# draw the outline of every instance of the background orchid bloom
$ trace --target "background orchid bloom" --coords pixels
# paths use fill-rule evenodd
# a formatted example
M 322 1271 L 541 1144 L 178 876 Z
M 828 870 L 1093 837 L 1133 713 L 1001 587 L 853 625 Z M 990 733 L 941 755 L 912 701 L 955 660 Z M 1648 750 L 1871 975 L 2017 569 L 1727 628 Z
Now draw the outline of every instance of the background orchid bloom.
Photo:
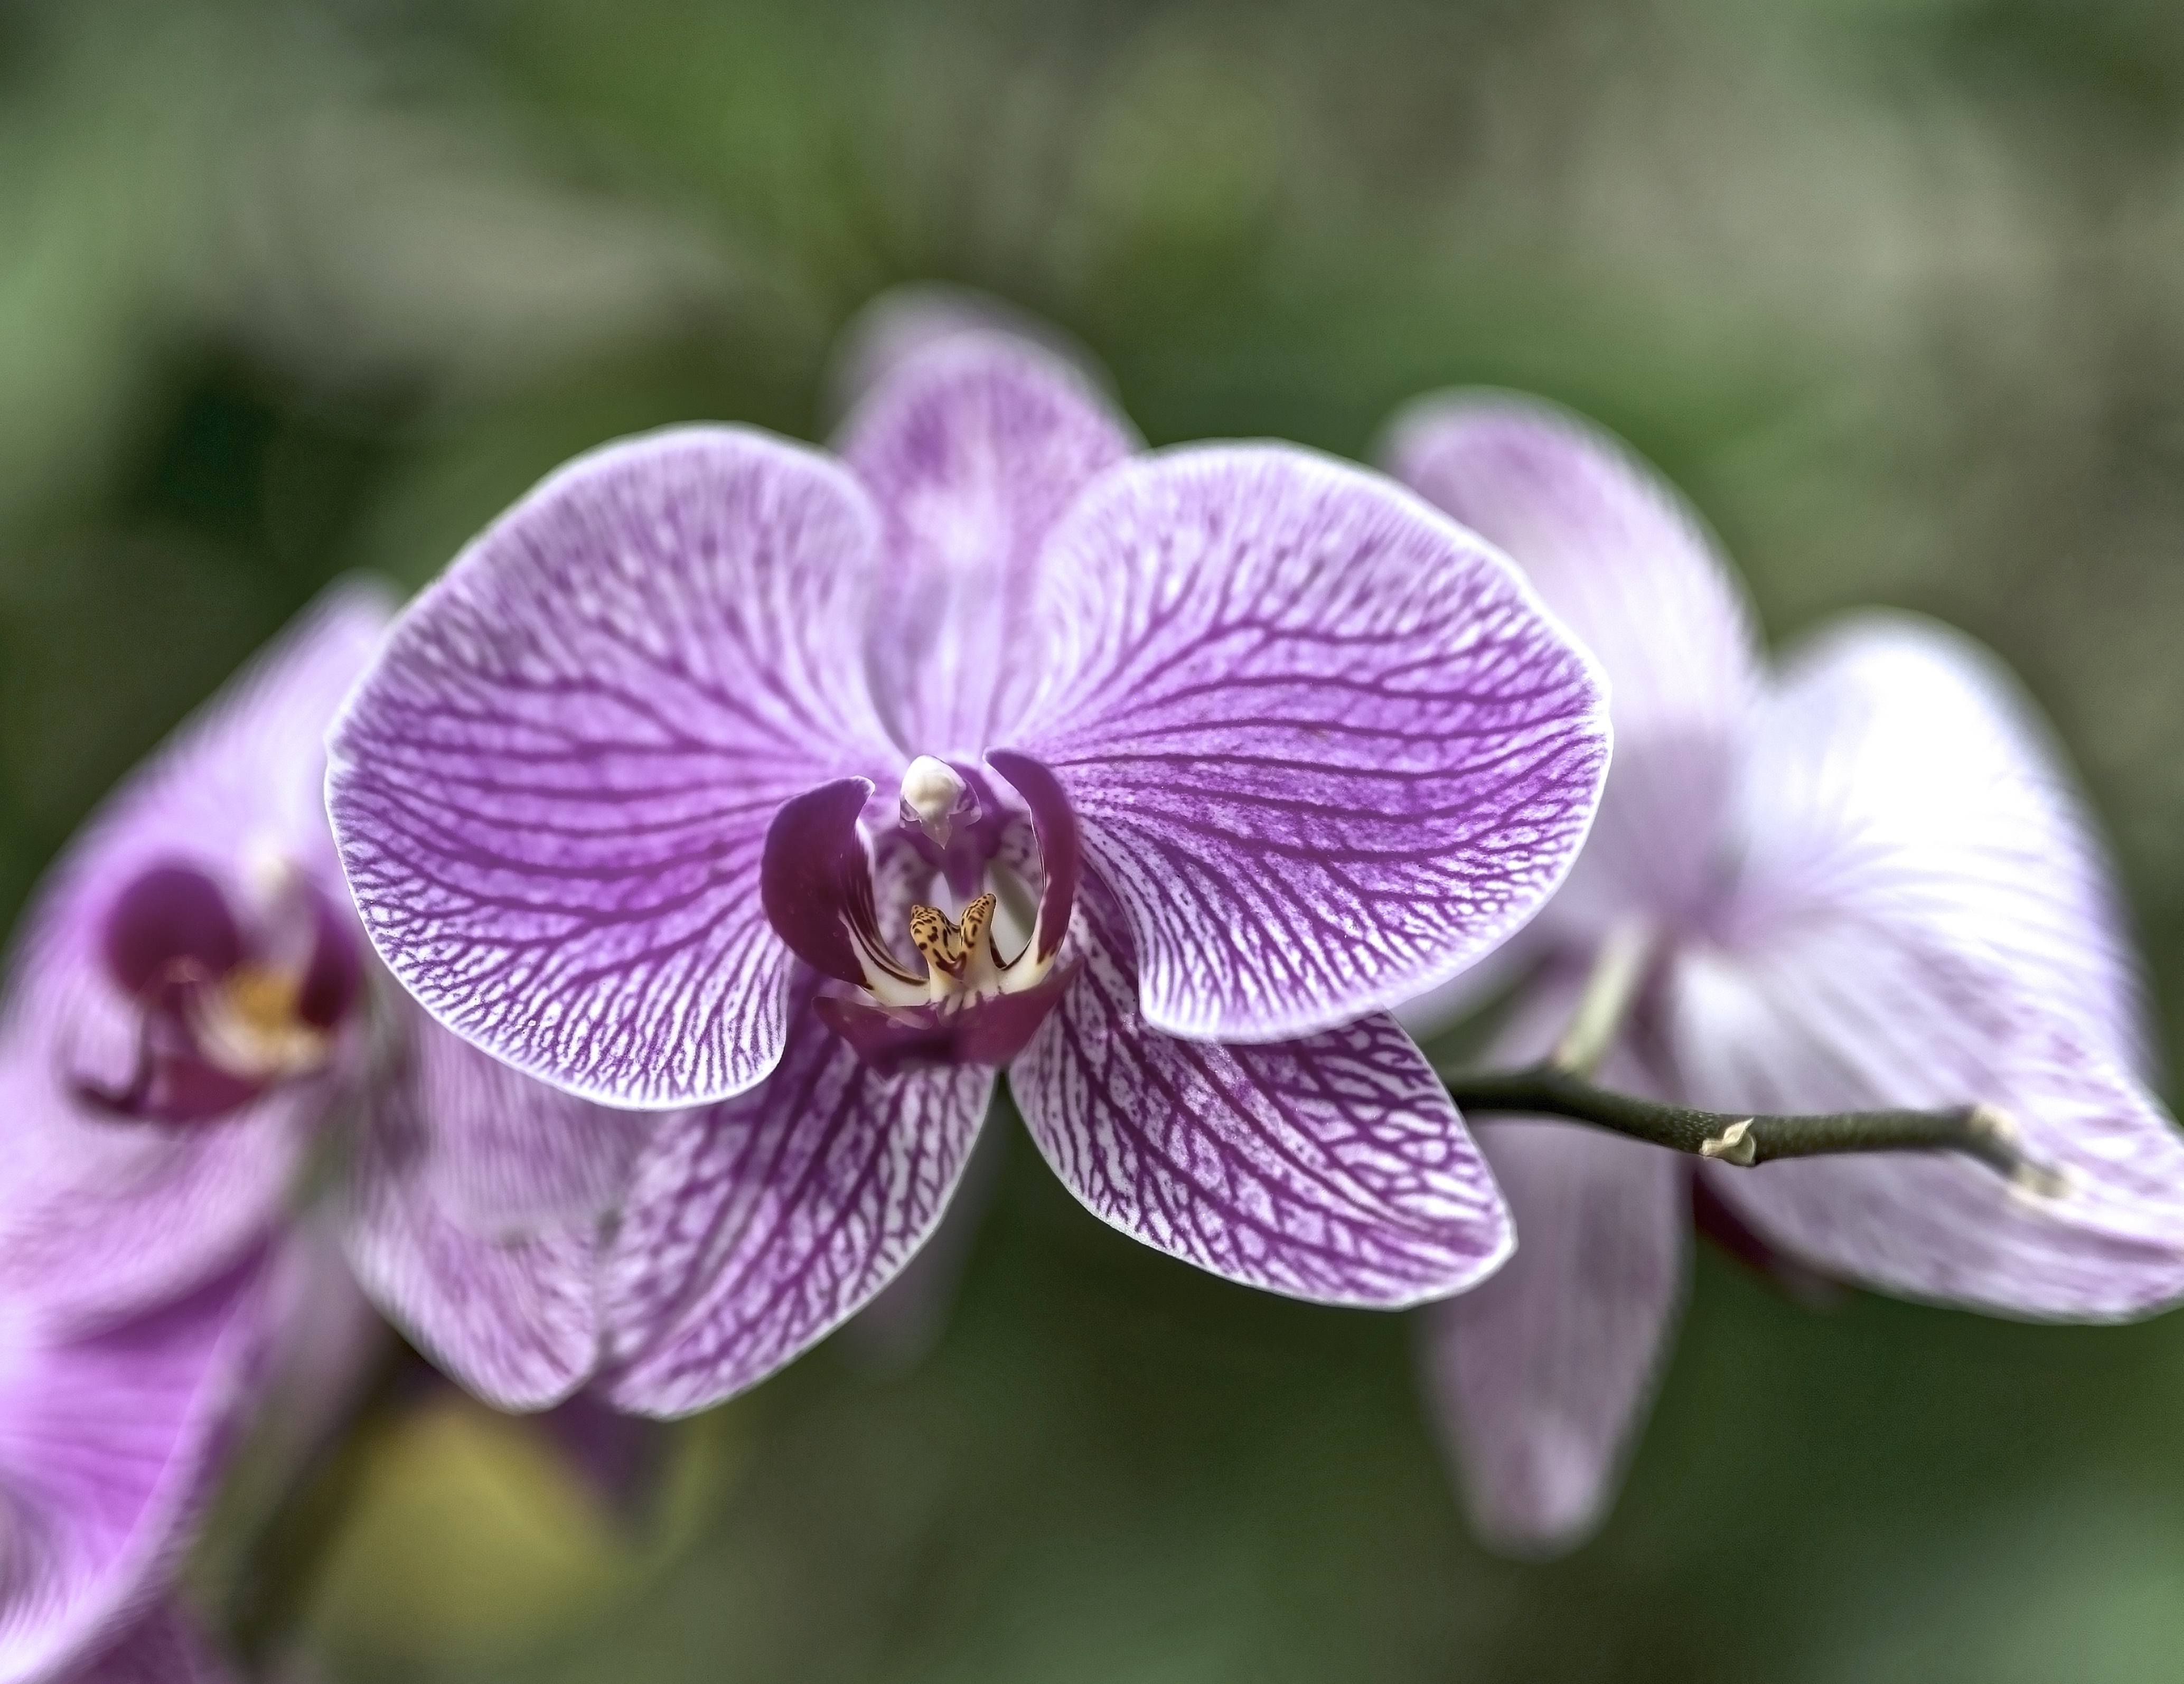
M 117 790 L 49 873 L 13 936 L 0 1020 L 0 1131 L 10 1170 L 0 1192 L 0 1500 L 8 1520 L 0 1592 L 0 1678 L 179 1679 L 217 1676 L 181 1615 L 157 1603 L 243 1423 L 271 1390 L 302 1434 L 340 1410 L 378 1332 L 329 1243 L 291 1225 L 298 1180 L 327 1122 L 356 1097 L 367 1063 L 363 943 L 322 816 L 323 731 L 385 627 L 389 607 L 373 586 L 348 583 L 330 592 Z
M 565 1218 L 538 1183 L 551 1170 L 535 1153 L 505 1160 L 528 1179 L 472 1175 L 469 1114 L 450 1106 L 450 1140 L 420 1145 L 415 1114 L 372 1093 L 383 1063 L 397 1075 L 432 1062 L 432 1044 L 477 1059 L 382 983 L 397 1020 L 371 1025 L 367 950 L 343 882 L 323 813 L 324 731 L 385 628 L 389 606 L 371 586 L 333 588 L 114 792 L 49 873 L 14 936 L 0 1019 L 0 1133 L 9 1162 L 0 1201 L 0 1503 L 8 1519 L 0 1593 L 0 1680 L 54 1677 L 79 1661 L 84 1679 L 215 1676 L 179 1614 L 153 1607 L 226 1463 L 239 1426 L 270 1397 L 303 1439 L 340 1414 L 382 1334 L 329 1242 L 295 1223 L 307 1159 L 346 1124 L 350 1207 L 407 1199 L 406 1244 L 428 1256 L 470 1241 L 471 1225 Z M 474 1383 L 550 1402 L 569 1388 L 526 1373 L 528 1392 L 488 1367 Z M 381 1276 L 420 1267 L 380 1248 Z M 421 1189 L 410 1168 L 421 1158 L 434 1169 Z
M 2184 1296 L 2184 1147 L 2145 1087 L 2136 973 L 2101 847 L 2038 720 L 1995 661 L 1960 636 L 1909 615 L 1861 615 L 1814 639 L 1769 677 L 1739 588 L 1676 494 L 1610 438 L 1546 405 L 1488 393 L 1428 399 L 1400 419 L 1388 454 L 1399 475 L 1507 551 L 1610 674 L 1618 750 L 1596 827 L 1568 885 L 1525 937 L 1542 970 L 1504 1031 L 1498 1061 L 1546 1056 L 1604 943 L 1643 942 L 1652 957 L 1634 1010 L 1601 1072 L 1607 1085 L 1724 1111 L 1804 1111 L 1997 1103 L 2016 1120 L 2031 1157 L 2061 1175 L 2060 1193 L 2031 1192 L 1965 1159 L 1882 1155 L 1697 1169 L 1702 1199 L 1799 1264 L 1881 1291 L 2009 1315 L 2094 1320 L 2136 1317 Z M 1495 1119 L 1480 1134 L 1517 1221 L 1523 1248 L 1493 1282 L 1428 1317 L 1428 1371 L 1480 1531 L 1513 1553 L 1548 1553 L 1582 1538 L 1604 1512 L 1681 1300 L 1693 1189 L 1690 1159 L 1569 1125 Z
M 325 728 L 376 644 L 391 610 L 380 591 L 356 582 L 336 586 L 123 783 L 71 842 L 42 884 L 12 938 L 0 1018 L 0 1130 L 10 1169 L 0 1200 L 0 1294 L 102 1320 L 176 1299 L 259 1245 L 282 1214 L 315 1132 L 365 1060 L 364 968 L 368 957 L 341 878 L 320 799 Z
M 176 1684 L 190 1678 L 179 1615 L 153 1611 L 222 1465 L 222 1450 L 246 1409 L 269 1340 L 268 1275 L 264 1255 L 252 1253 L 176 1300 L 102 1327 L 86 1329 L 69 1309 L 11 1296 L 0 1336 L 0 1509 L 6 1516 L 7 1573 L 0 1581 L 0 1681 L 133 1677 Z
M 933 1231 L 970 1153 L 1000 1063 L 1049 1162 L 1095 1214 L 1172 1254 L 1244 1282 L 1327 1302 L 1398 1305 L 1464 1287 L 1497 1265 L 1508 1245 L 1501 1202 L 1446 1095 L 1383 1009 L 1462 970 L 1519 927 L 1559 880 L 1589 824 L 1607 751 L 1595 673 L 1502 559 L 1390 485 L 1298 450 L 1234 446 L 1132 458 L 1132 438 L 1071 367 L 1014 336 L 969 331 L 903 356 L 847 422 L 839 461 L 747 429 L 683 427 L 609 447 L 564 468 L 495 524 L 406 614 L 334 734 L 329 809 L 366 926 L 386 962 L 434 1016 L 511 1066 L 590 1102 L 667 1110 L 634 1166 L 604 1262 L 600 1387 L 621 1407 L 665 1414 L 697 1408 L 764 1377 L 870 1299 Z

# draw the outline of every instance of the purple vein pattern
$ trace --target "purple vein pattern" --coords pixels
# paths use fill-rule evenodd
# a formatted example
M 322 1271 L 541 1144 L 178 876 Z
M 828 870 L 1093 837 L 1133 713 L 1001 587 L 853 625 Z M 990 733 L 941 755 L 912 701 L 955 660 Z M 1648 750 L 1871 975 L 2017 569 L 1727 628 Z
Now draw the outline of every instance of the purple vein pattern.
M 777 1075 L 754 1092 L 666 1120 L 640 1164 L 608 1262 L 609 1320 L 626 1337 L 604 1382 L 606 1396 L 623 1407 L 655 1414 L 683 1414 L 755 1382 L 852 1314 L 890 1281 L 934 1231 L 968 1159 L 992 1092 L 992 1072 L 971 1066 L 878 1076 L 807 1010 L 798 1013 L 789 1048 Z
M 113 1080 L 130 1066 L 137 1034 L 136 1007 L 110 981 L 102 950 L 114 898 L 147 868 L 177 862 L 231 881 L 247 874 L 254 859 L 278 858 L 309 878 L 332 901 L 345 898 L 322 808 L 323 730 L 375 647 L 389 612 L 382 594 L 362 584 L 333 588 L 122 785 L 65 851 L 26 910 L 9 953 L 7 993 L 0 1011 L 0 1130 L 5 1132 L 9 1173 L 0 1193 L 0 1281 L 8 1298 L 33 1298 L 50 1311 L 101 1318 L 162 1302 L 226 1266 L 259 1240 L 279 1209 L 313 1125 L 326 1109 L 340 1073 L 275 1087 L 228 1116 L 176 1129 L 91 1114 L 70 1087 L 81 1074 Z
M 1036 612 L 1054 675 L 1012 736 L 1054 770 L 1078 810 L 1089 853 L 1123 907 L 1135 939 L 1143 1014 L 1151 1026 L 1184 1037 L 1256 1041 L 1305 1035 L 1418 993 L 1473 963 L 1530 917 L 1583 838 L 1608 753 L 1590 663 L 1546 620 L 1514 570 L 1418 504 L 1381 494 L 1362 472 L 1291 449 L 1234 446 L 1158 455 L 1106 477 L 1055 537 Z
M 444 1370 L 486 1401 L 510 1410 L 548 1408 L 575 1392 L 595 1371 L 604 1337 L 599 1291 L 604 1219 L 621 1190 L 653 1120 L 593 1106 L 526 1078 L 431 1025 L 418 1008 L 402 1003 L 411 1028 L 401 1068 L 370 1089 L 344 1195 L 343 1238 L 352 1269 L 372 1299 Z
M 1047 381 L 1022 379 L 1019 358 L 990 333 L 960 334 L 925 354 L 918 381 L 887 382 L 855 414 L 839 450 L 883 510 L 886 563 L 879 585 L 872 643 L 872 686 L 898 740 L 939 756 L 975 755 L 989 744 L 1009 703 L 1033 681 L 1044 648 L 1030 622 L 1040 547 L 1080 488 L 1100 471 L 1130 455 L 1136 442 L 1098 397 L 1058 367 Z
M 2029 1191 L 1960 1158 L 1846 1158 L 1698 1171 L 1758 1243 L 1794 1264 L 1901 1295 L 2018 1315 L 2100 1321 L 2147 1314 L 2184 1298 L 2184 1143 L 2147 1090 L 2137 974 L 2103 848 L 2042 725 L 1996 661 L 1958 635 L 1907 615 L 1864 614 L 1819 636 L 1773 679 L 1763 674 L 1741 595 L 1695 516 L 1624 447 L 1560 411 L 1492 395 L 1423 403 L 1393 433 L 1398 471 L 1530 570 L 1548 604 L 1594 644 L 1613 682 L 1618 756 L 1592 842 L 1539 930 L 1562 975 L 1582 970 L 1612 927 L 1641 925 L 1654 937 L 1652 965 L 1614 1065 L 1625 1086 L 1732 1112 L 1994 1103 L 2013 1116 L 2031 1157 L 2061 1177 L 2060 1192 Z M 1508 1187 L 1532 1266 L 1433 1316 L 1430 1363 L 1483 1531 L 1518 1553 L 1552 1553 L 1580 1537 L 1606 1509 L 1627 1437 L 1652 1388 L 1641 1353 L 1673 1317 L 1674 1296 L 1630 1297 L 1628 1247 L 1660 1231 L 1602 1220 L 1604 1155 L 1535 1152 Z M 1631 1181 L 1626 1214 L 1675 1209 Z
M 593 1103 L 661 1113 L 627 1164 L 556 1123 L 550 1163 L 496 1171 L 544 1108 L 524 1088 L 501 1129 L 439 1126 L 407 1175 L 471 1241 L 499 1209 L 510 1245 L 574 1231 L 550 1192 L 614 1184 L 597 1279 L 595 1385 L 623 1409 L 677 1414 L 756 1382 L 861 1307 L 925 1244 L 955 1192 L 1000 1064 L 1040 1035 L 1020 1076 L 1045 1143 L 1082 1198 L 1147 1242 L 1240 1281 L 1335 1303 L 1402 1303 L 1475 1281 L 1507 1253 L 1507 1220 L 1461 1120 L 1380 1007 L 1471 964 L 1538 909 L 1576 856 L 1605 775 L 1608 725 L 1599 675 L 1501 556 L 1388 481 L 1301 451 L 1262 446 L 1133 456 L 1133 434 L 1073 364 L 961 313 L 932 333 L 910 324 L 843 432 L 842 462 L 745 430 L 687 428 L 605 448 L 556 475 L 490 528 L 405 614 L 334 733 L 328 810 L 376 949 L 433 1018 L 516 1071 Z M 463 1247 L 451 1240 L 407 1276 L 367 1269 L 447 1355 L 491 1344 L 457 1309 Z M 906 937 L 913 900 L 965 909 L 983 887 L 1001 894 L 991 962 L 930 971 Z M 555 1353 L 529 1379 L 495 1355 L 503 1396 L 570 1381 L 583 1330 L 499 1283 L 478 1286 L 472 1312 L 541 1318 L 507 1348 Z M 897 800 L 914 762 L 961 781 L 946 836 Z M 388 1202 L 375 1220 L 413 1262 L 428 1250 Z M 1067 933 L 1079 864 L 1093 923 Z M 873 791 L 853 826 L 839 792 L 854 778 Z M 1039 919 L 1037 962 L 996 981 L 1030 934 Z
M 871 503 L 841 470 L 815 453 L 743 431 L 693 427 L 608 447 L 565 468 L 479 539 L 401 620 L 363 697 L 334 731 L 328 803 L 373 942 L 434 1016 L 526 1072 L 601 1102 L 660 1108 L 742 1092 L 772 1070 L 785 1039 L 788 957 L 766 925 L 754 886 L 766 828 L 781 802 L 816 783 L 887 763 L 883 736 L 864 686 L 840 681 L 842 628 L 865 624 L 877 547 Z
M 1302 1040 L 1243 1046 L 1186 1041 L 1146 1031 L 1139 1020 L 1128 928 L 1111 897 L 1096 888 L 1086 893 L 1078 923 L 1086 972 L 1012 1070 L 1012 1088 L 1035 1141 L 1065 1184 L 1102 1220 L 1211 1271 L 1302 1298 L 1400 1306 L 1468 1287 L 1502 1264 L 1513 1242 L 1492 1177 L 1426 1059 L 1390 1019 L 1378 1014 Z

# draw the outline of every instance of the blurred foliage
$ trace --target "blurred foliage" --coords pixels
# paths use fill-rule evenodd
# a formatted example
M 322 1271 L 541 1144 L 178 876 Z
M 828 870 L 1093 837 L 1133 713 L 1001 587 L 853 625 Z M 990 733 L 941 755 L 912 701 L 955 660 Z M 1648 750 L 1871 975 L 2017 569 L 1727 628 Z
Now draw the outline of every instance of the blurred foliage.
M 1779 638 L 1867 601 L 1930 610 L 1993 643 L 2050 710 L 2115 839 L 2175 1057 L 2184 1025 L 2184 19 L 2163 0 L 1412 0 L 699 4 L 691 0 L 0 3 L 0 907 L 11 912 L 103 790 L 330 576 L 363 567 L 417 585 L 510 498 L 569 453 L 627 430 L 703 416 L 816 432 L 832 334 L 874 292 L 911 277 L 967 281 L 1049 315 L 1100 354 L 1150 440 L 1273 432 L 1358 456 L 1398 402 L 1454 381 L 1537 389 L 1601 417 L 1663 466 L 1715 522 Z M 1076 1209 L 1018 1143 L 949 1332 L 922 1368 L 876 1380 L 827 1349 L 710 1421 L 729 1470 L 684 1520 L 617 1539 L 519 1430 L 447 1403 L 387 1445 L 314 1625 L 335 1678 L 688 1680 L 2129 1679 L 2169 1676 L 2184 1634 L 2184 1320 L 2122 1331 L 2030 1329 L 1864 1298 L 1819 1315 L 1702 1256 L 1686 1327 L 1623 1503 L 1601 1540 L 1552 1569 L 1497 1564 L 1468 1543 L 1412 1389 L 1407 1328 L 1234 1291 L 1128 1245 Z

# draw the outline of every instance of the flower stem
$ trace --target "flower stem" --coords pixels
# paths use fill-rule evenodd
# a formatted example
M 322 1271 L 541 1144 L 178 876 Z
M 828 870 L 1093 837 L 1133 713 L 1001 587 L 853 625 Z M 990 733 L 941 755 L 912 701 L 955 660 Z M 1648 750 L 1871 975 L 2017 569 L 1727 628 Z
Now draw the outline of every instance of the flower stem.
M 1548 1115 L 1589 1124 L 1656 1145 L 1742 1167 L 1786 1159 L 1858 1153 L 1953 1151 L 1976 1159 L 2031 1191 L 2056 1192 L 2055 1177 L 2024 1156 L 2016 1125 L 2004 1111 L 1986 1103 L 1938 1110 L 1894 1109 L 1810 1114 L 1739 1115 L 1692 1109 L 1607 1090 L 1550 1062 L 1526 1069 L 1441 1074 L 1451 1098 L 1464 1110 Z

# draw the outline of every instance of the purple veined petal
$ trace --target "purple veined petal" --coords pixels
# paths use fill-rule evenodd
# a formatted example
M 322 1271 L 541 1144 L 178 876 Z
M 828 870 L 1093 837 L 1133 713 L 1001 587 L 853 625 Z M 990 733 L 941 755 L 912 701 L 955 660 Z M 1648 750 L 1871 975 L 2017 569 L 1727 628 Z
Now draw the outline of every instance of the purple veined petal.
M 1511 1211 L 1519 1243 L 1509 1263 L 1473 1291 L 1426 1309 L 1421 1330 L 1423 1375 L 1477 1531 L 1498 1550 L 1523 1559 L 1551 1557 L 1582 1542 L 1607 1513 L 1650 1400 L 1683 1303 L 1689 1255 L 1688 1164 L 1674 1153 L 1599 1131 L 1544 1120 L 1474 1117 L 1477 1136 Z M 1521 1064 L 1545 1056 L 1568 1023 L 1582 989 L 1579 976 L 1558 971 L 1533 987 L 1488 1059 L 1495 1065 Z M 1601 1079 L 1624 1092 L 1658 1091 L 1629 1056 L 1613 1055 Z
M 237 1675 L 217 1655 L 192 1617 L 170 1599 L 159 1603 L 105 1649 L 66 1674 L 58 1684 L 235 1684 Z
M 107 1320 L 170 1298 L 232 1264 L 276 1216 L 305 1147 L 304 1131 L 326 1109 L 333 1088 L 326 1081 L 287 1086 L 221 1120 L 172 1129 L 93 1115 L 75 1096 L 75 1081 L 123 1084 L 137 1055 L 138 1011 L 119 987 L 109 945 L 118 900 L 148 876 L 182 869 L 203 881 L 236 881 L 277 861 L 346 904 L 322 808 L 325 728 L 375 649 L 391 609 L 383 591 L 351 581 L 331 588 L 114 791 L 41 884 L 9 947 L 5 1002 L 0 1002 L 0 1128 L 9 1170 L 0 1192 L 0 1299 L 39 1301 L 53 1315 Z M 215 957 L 223 931 L 172 932 L 197 957 Z M 211 910 L 169 905 L 168 911 L 202 922 Z
M 1616 760 L 1586 853 L 1549 918 L 1599 925 L 1637 906 L 1672 922 L 1699 905 L 1716 870 L 1741 736 L 1762 689 L 1757 632 L 1743 591 L 1701 520 L 1664 480 L 1613 436 L 1569 412 L 1534 398 L 1494 392 L 1451 392 L 1418 400 L 1396 417 L 1382 453 L 1392 472 L 1518 563 L 1549 609 L 1596 657 L 1610 683 Z
M 2059 1196 L 2026 1191 L 1981 1164 L 1946 1154 L 1881 1154 L 1769 1164 L 1748 1171 L 1707 1167 L 1715 1189 L 1763 1238 L 1821 1271 L 1897 1295 L 2032 1318 L 2107 1321 L 2142 1315 L 2184 1298 L 2184 1137 L 2135 1080 L 2064 1015 L 2017 991 L 2008 974 L 1903 942 L 1886 929 L 1841 921 L 1783 936 L 1755 953 L 1691 953 L 1670 973 L 1666 1019 L 1681 1084 L 1693 1102 L 1715 1109 L 1798 1111 L 1995 1103 L 2016 1120 L 2030 1159 L 2064 1178 Z
M 495 1407 L 528 1411 L 559 1403 L 591 1378 L 604 1342 L 599 1287 L 603 1252 L 601 1216 L 584 1206 L 598 1195 L 581 1170 L 558 1190 L 582 1197 L 556 1221 L 534 1207 L 525 1226 L 511 1232 L 504 1225 L 514 1198 L 540 1193 L 526 1170 L 515 1170 L 511 1183 L 478 1185 L 476 1141 L 449 1141 L 481 1120 L 448 1124 L 448 1111 L 501 1099 L 517 1109 L 497 1125 L 505 1138 L 528 1120 L 542 1134 L 584 1126 L 587 1111 L 620 1131 L 627 1122 L 499 1066 L 414 1012 L 413 1036 L 405 1067 L 369 1094 L 344 1192 L 343 1242 L 358 1281 L 386 1315 L 452 1378 Z M 540 1151 L 559 1154 L 566 1146 L 542 1142 Z M 452 1173 L 441 1160 L 451 1149 L 459 1164 Z
M 1612 1135 L 1562 1123 L 1480 1120 L 1476 1132 L 1515 1222 L 1519 1244 L 1510 1263 L 1475 1290 L 1427 1308 L 1424 1333 L 1427 1381 L 1445 1426 L 1475 1528 L 1496 1549 L 1524 1559 L 1552 1556 L 1580 1543 L 1605 1515 L 1650 1399 L 1682 1301 L 1688 1248 L 1688 1168 L 1671 1153 Z
M 1768 945 L 1775 929 L 1846 917 L 1886 926 L 1909 941 L 1989 961 L 2074 1024 L 2081 1037 L 2118 1062 L 2145 1073 L 2153 1063 L 2135 958 L 2105 848 L 2045 725 L 2001 664 L 1962 634 L 1911 614 L 1865 613 L 1837 624 L 1795 653 L 1754 734 L 1738 800 L 1734 841 L 1742 862 L 1725 939 L 1742 949 Z
M 1591 659 L 1551 620 L 1507 561 L 1389 481 L 1291 447 L 1238 446 L 1178 450 L 1112 470 L 1078 504 L 1043 559 L 1037 622 L 1050 682 L 1006 741 L 1050 768 L 1078 814 L 1087 861 L 1121 899 L 1135 939 L 1145 1021 L 1189 1038 L 1273 1041 L 1307 1034 L 1424 992 L 1469 966 L 1520 928 L 1563 878 L 1589 827 L 1608 759 L 1607 698 Z
M 758 866 L 767 828 L 783 801 L 833 778 L 900 768 L 871 708 L 855 628 L 868 621 L 878 526 L 868 497 L 850 477 L 819 454 L 746 429 L 671 429 L 601 449 L 562 469 L 504 515 L 406 612 L 334 731 L 327 799 L 353 888 L 381 956 L 441 1022 L 522 1071 L 600 1103 L 662 1109 L 743 1092 L 772 1068 L 783 1043 L 789 958 L 761 909 Z
M 1096 358 L 1084 345 L 1049 321 L 1002 298 L 954 283 L 906 282 L 878 295 L 857 312 L 838 334 L 822 382 L 830 427 L 905 363 L 958 336 L 978 334 L 1006 335 L 1026 342 L 1078 370 L 1089 384 L 1104 391 L 1109 383 Z
M 1046 656 L 1031 615 L 1040 546 L 1085 484 L 1135 449 L 1135 437 L 1075 366 L 1010 332 L 970 331 L 950 334 L 905 356 L 860 403 L 838 441 L 842 456 L 870 489 L 883 514 L 884 562 L 869 653 L 876 702 L 905 753 L 975 760 L 993 742 L 995 725 L 1017 709 Z
M 605 1299 L 613 1359 L 599 1385 L 609 1402 L 633 1412 L 670 1417 L 700 1409 L 760 1382 L 862 1308 L 894 1278 L 937 1228 L 964 1169 L 991 1097 L 993 1071 L 973 1067 L 919 1068 L 883 1079 L 811 1013 L 809 978 L 796 990 L 788 1048 L 778 1069 L 759 1087 L 727 1102 L 664 1120 L 642 1158 L 609 1254 Z
M 1089 877 L 1079 901 L 1076 939 L 1084 972 L 1011 1072 L 1011 1087 L 1034 1141 L 1067 1187 L 1100 1220 L 1159 1250 L 1231 1280 L 1312 1302 L 1400 1309 L 1474 1286 L 1505 1261 L 1513 1242 L 1507 1214 L 1485 1164 L 1428 1063 L 1391 1020 L 1380 1014 L 1297 1042 L 1233 1046 L 1176 1040 L 1148 1027 L 1139 1017 L 1128 930 L 1114 898 Z
M 999 1185 L 1010 1131 L 998 1127 L 983 1130 L 962 1177 L 938 1230 L 894 1278 L 843 1328 L 842 1339 L 854 1358 L 879 1372 L 905 1372 L 929 1354 L 944 1332 L 977 1239 Z
M 262 1253 L 164 1309 L 88 1337 L 49 1343 L 32 1325 L 15 1324 L 0 1386 L 0 1492 L 4 1492 L 6 1573 L 0 1583 L 0 1679 L 47 1677 L 108 1642 L 157 1596 L 209 1486 L 215 1463 L 246 1396 L 263 1342 L 265 1272 Z
M 432 1201 L 448 1220 L 483 1237 L 506 1240 L 595 1220 L 610 1213 L 625 1192 L 634 1162 L 655 1123 L 654 1114 L 597 1105 L 528 1078 L 446 1031 L 420 1011 L 410 1011 L 409 1080 L 417 1114 L 430 1137 L 426 1175 Z

